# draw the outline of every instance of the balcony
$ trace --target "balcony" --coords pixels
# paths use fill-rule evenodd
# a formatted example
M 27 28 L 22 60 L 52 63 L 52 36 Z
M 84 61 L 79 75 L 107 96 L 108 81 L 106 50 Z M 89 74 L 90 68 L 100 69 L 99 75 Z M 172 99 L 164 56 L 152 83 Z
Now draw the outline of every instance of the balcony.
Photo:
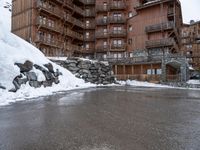
M 170 17 L 174 16 L 174 9 L 172 8 L 168 8 L 168 14 L 167 12 L 168 17 Z
M 48 38 L 46 38 L 43 36 L 38 36 L 35 41 L 37 44 L 43 44 L 44 45 L 53 47 L 58 48 L 62 48 L 62 46 L 63 42 Z
M 95 17 L 95 10 L 93 8 L 92 10 L 86 11 L 85 12 L 85 17 Z
M 100 18 L 96 20 L 96 24 L 99 25 L 107 25 L 108 23 L 108 19 Z
M 77 32 L 73 31 L 69 29 L 66 29 L 65 31 L 65 35 L 66 35 L 73 38 L 80 40 L 83 40 L 83 35 Z
M 96 38 L 99 39 L 108 38 L 109 36 L 108 32 L 101 31 L 97 31 L 95 34 Z
M 84 28 L 85 28 L 84 23 L 81 21 L 75 18 L 68 14 L 67 13 L 64 17 L 65 22 L 68 22 L 73 24 L 79 27 Z
M 69 51 L 81 52 L 85 49 L 81 46 L 75 45 L 70 43 L 66 43 L 64 47 L 64 49 L 68 50 Z
M 58 33 L 61 33 L 61 29 L 59 25 L 55 24 L 54 26 L 49 26 L 49 24 L 44 22 L 43 20 L 38 17 L 37 16 L 36 22 L 36 26 L 37 24 L 38 28 L 42 28 L 48 30 Z
M 96 12 L 105 12 L 109 11 L 109 6 L 107 5 L 97 5 L 96 8 Z
M 166 30 L 170 30 L 174 28 L 174 22 L 165 22 L 167 23 L 163 23 L 152 25 L 145 27 L 145 31 L 148 33 L 158 32 L 159 31 Z
M 200 40 L 200 34 L 196 34 L 198 35 L 195 35 L 195 40 Z
M 151 0 L 149 0 L 149 2 L 137 4 L 139 5 L 134 8 L 137 10 L 139 10 L 150 7 L 161 4 L 161 3 L 166 2 L 175 1 L 173 0 L 163 0 L 165 1 L 161 0 L 157 1 Z
M 85 29 L 95 29 L 95 23 L 93 22 L 94 23 L 90 23 L 85 25 Z
M 109 50 L 109 45 L 102 45 L 104 44 L 97 46 L 95 50 L 97 52 L 108 52 Z
M 72 2 L 67 0 L 66 2 L 65 0 L 64 6 L 69 8 L 72 9 L 73 9 L 74 5 Z
M 74 11 L 79 14 L 83 16 L 85 15 L 84 10 L 81 8 L 75 5 L 73 5 L 73 11 Z
M 95 5 L 95 0 L 83 0 L 85 5 Z
M 123 44 L 116 44 L 112 43 L 111 46 L 111 47 L 110 51 L 121 52 L 126 50 L 126 44 L 125 43 Z
M 169 47 L 174 45 L 175 43 L 174 39 L 172 38 L 166 38 L 168 39 L 164 39 L 156 40 L 146 41 L 146 43 L 145 44 L 147 49 L 150 48 L 154 48 L 165 47 Z
M 91 54 L 92 52 L 92 55 L 95 51 L 95 48 L 84 48 L 84 50 L 80 52 L 83 54 Z
M 91 42 L 94 41 L 95 41 L 95 36 L 93 35 L 89 35 L 91 36 L 84 36 L 84 41 L 90 42 L 91 40 Z
M 110 35 L 110 37 L 126 37 L 127 33 L 125 29 L 121 30 L 111 30 Z
M 118 23 L 116 24 L 121 23 L 126 23 L 125 15 L 124 17 L 113 17 L 115 16 L 109 18 L 109 22 L 115 24 L 113 23 Z
M 110 7 L 111 10 L 121 10 L 126 9 L 126 3 L 122 1 L 116 2 L 112 1 L 114 2 L 111 2 Z
M 50 5 L 45 4 L 40 1 L 37 1 L 36 6 L 37 9 L 41 12 L 48 13 L 46 14 L 51 15 L 58 18 L 62 18 L 63 17 L 62 13 L 63 14 L 61 10 L 59 8 L 50 6 Z

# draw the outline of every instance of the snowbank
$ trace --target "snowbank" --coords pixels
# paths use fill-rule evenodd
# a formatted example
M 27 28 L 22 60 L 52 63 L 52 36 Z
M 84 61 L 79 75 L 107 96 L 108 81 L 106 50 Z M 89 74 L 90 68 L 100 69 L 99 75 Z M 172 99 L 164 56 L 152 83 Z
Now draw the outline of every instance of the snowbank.
M 128 80 L 126 81 L 119 81 L 120 84 L 123 85 L 135 86 L 142 87 L 148 87 L 163 88 L 173 88 L 170 86 L 164 85 L 151 83 L 147 82 L 138 81 L 134 80 Z
M 30 44 L 15 35 L 10 32 L 11 17 L 11 13 L 8 9 L 4 8 L 7 2 L 11 2 L 11 0 L 0 0 L 0 13 L 1 11 L 0 20 L 0 84 L 7 88 L 4 90 L 0 89 L 0 105 L 4 105 L 13 102 L 27 98 L 29 98 L 46 95 L 52 94 L 53 92 L 66 90 L 70 89 L 77 88 L 92 86 L 91 84 L 87 84 L 82 80 L 77 78 L 65 69 L 53 63 L 54 69 L 58 69 L 63 75 L 59 77 L 60 83 L 61 84 L 55 85 L 52 87 L 35 89 L 27 85 L 23 85 L 21 89 L 14 94 L 7 91 L 13 87 L 12 81 L 19 73 L 19 68 L 13 64 L 16 62 L 23 63 L 27 60 L 29 60 L 36 64 L 41 65 L 46 64 L 51 61 L 45 57 L 40 51 Z M 38 71 L 38 76 L 42 78 L 43 75 L 42 72 Z

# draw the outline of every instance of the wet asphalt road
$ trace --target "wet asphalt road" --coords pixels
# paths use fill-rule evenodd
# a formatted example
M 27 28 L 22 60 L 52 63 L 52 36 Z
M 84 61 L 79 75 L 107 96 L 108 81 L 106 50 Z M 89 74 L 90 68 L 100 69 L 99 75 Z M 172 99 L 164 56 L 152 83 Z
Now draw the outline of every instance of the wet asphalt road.
M 41 98 L 34 100 L 17 103 L 4 107 L 0 107 L 0 150 L 160 150 L 200 150 L 200 91 L 151 88 L 117 87 L 110 87 L 108 88 L 87 89 L 75 91 L 71 91 L 57 95 Z

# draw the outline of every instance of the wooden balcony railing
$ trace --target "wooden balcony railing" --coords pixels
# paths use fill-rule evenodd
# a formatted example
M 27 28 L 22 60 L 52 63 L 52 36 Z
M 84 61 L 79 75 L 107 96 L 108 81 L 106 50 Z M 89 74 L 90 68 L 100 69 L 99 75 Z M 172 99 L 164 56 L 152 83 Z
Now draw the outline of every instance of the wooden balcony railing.
M 150 25 L 146 27 L 145 26 L 145 31 L 148 33 L 155 32 L 163 30 L 169 30 L 174 28 L 174 22 L 166 22 L 164 23 L 157 24 L 153 25 Z
M 79 27 L 84 28 L 85 28 L 85 26 L 83 22 L 75 18 L 68 14 L 67 13 L 64 17 L 65 21 L 68 22 L 69 22 Z
M 109 45 L 100 45 L 96 47 L 95 51 L 98 52 L 108 52 L 109 50 Z
M 53 15 L 54 17 L 61 18 L 63 17 L 63 14 L 61 10 L 57 7 L 51 7 L 47 5 L 49 4 L 45 4 L 40 1 L 37 1 L 36 4 L 36 9 L 37 7 L 39 11 L 42 11 L 49 14 Z
M 109 37 L 109 33 L 107 32 L 102 31 L 98 31 L 95 33 L 95 37 L 98 39 L 103 38 L 108 38 Z
M 67 43 L 64 45 L 64 49 L 69 50 L 67 51 L 72 51 L 81 52 L 85 49 L 83 47 L 69 43 Z
M 93 35 L 89 35 L 91 36 L 84 36 L 84 41 L 95 41 L 95 36 Z
M 200 40 L 200 34 L 196 34 L 198 35 L 195 35 L 195 39 L 198 40 Z
M 66 29 L 65 31 L 65 35 L 69 36 L 73 38 L 80 39 L 78 40 L 83 40 L 83 35 L 77 32 L 73 31 L 69 29 Z
M 125 16 L 121 17 L 115 17 L 113 16 L 109 18 L 109 22 L 112 23 L 126 23 L 126 21 Z
M 112 37 L 124 37 L 128 34 L 127 33 L 125 29 L 121 30 L 111 30 L 110 35 Z
M 166 39 L 154 40 L 146 41 L 146 48 L 151 48 L 166 47 L 173 46 L 175 43 L 174 39 L 172 38 L 168 38 Z
M 42 36 L 37 36 L 35 42 L 40 44 L 44 44 L 45 45 L 54 47 L 58 48 L 62 48 L 63 43 L 64 42 L 53 39 Z
M 81 8 L 75 5 L 73 5 L 73 10 L 77 13 L 82 15 L 83 17 L 85 15 L 85 11 Z
M 95 17 L 95 11 L 96 10 L 92 9 L 89 11 L 85 11 L 85 17 Z
M 110 51 L 125 51 L 126 49 L 126 44 L 116 44 L 112 43 L 111 46 Z
M 124 1 L 120 1 L 116 2 L 112 1 L 114 2 L 111 2 L 110 7 L 110 9 L 119 10 L 126 9 L 126 3 Z
M 137 10 L 139 10 L 150 7 L 160 4 L 164 2 L 168 2 L 173 1 L 175 0 L 156 0 L 151 2 L 149 1 L 148 3 L 148 1 L 144 3 L 141 3 L 141 2 L 134 8 Z M 149 2 L 150 2 L 150 3 L 149 4 Z
M 55 24 L 53 25 L 55 26 L 49 26 L 49 25 L 46 21 L 46 24 L 42 19 L 41 21 L 39 17 L 37 17 L 36 22 L 37 27 L 40 28 L 45 28 L 46 29 L 54 32 L 61 33 L 61 29 L 59 25 Z
M 95 5 L 95 0 L 83 0 L 84 4 L 87 5 Z
M 95 29 L 95 25 L 96 26 L 94 22 L 92 22 L 90 23 L 85 25 L 85 29 Z
M 84 48 L 83 52 L 82 50 L 81 53 L 85 54 L 89 54 L 92 53 L 92 55 L 95 51 L 95 48 Z
M 96 24 L 99 25 L 107 25 L 108 23 L 108 19 L 100 18 L 96 20 Z
M 97 5 L 96 8 L 96 12 L 105 12 L 109 11 L 109 6 L 107 5 Z
M 174 16 L 174 9 L 172 8 L 168 8 L 168 16 Z

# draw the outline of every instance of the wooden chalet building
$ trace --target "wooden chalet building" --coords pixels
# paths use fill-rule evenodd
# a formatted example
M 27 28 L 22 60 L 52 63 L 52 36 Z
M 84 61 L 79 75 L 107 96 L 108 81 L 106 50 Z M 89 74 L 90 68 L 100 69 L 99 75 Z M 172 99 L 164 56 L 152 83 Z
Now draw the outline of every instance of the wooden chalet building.
M 180 37 L 180 31 L 182 24 L 182 19 L 181 6 L 179 0 L 13 0 L 12 28 L 12 32 L 38 47 L 46 56 L 80 56 L 102 60 L 106 60 L 113 64 L 113 71 L 118 79 L 134 79 L 152 81 L 157 81 L 186 80 L 186 69 L 180 69 L 187 66 L 185 58 L 180 53 L 181 42 Z

